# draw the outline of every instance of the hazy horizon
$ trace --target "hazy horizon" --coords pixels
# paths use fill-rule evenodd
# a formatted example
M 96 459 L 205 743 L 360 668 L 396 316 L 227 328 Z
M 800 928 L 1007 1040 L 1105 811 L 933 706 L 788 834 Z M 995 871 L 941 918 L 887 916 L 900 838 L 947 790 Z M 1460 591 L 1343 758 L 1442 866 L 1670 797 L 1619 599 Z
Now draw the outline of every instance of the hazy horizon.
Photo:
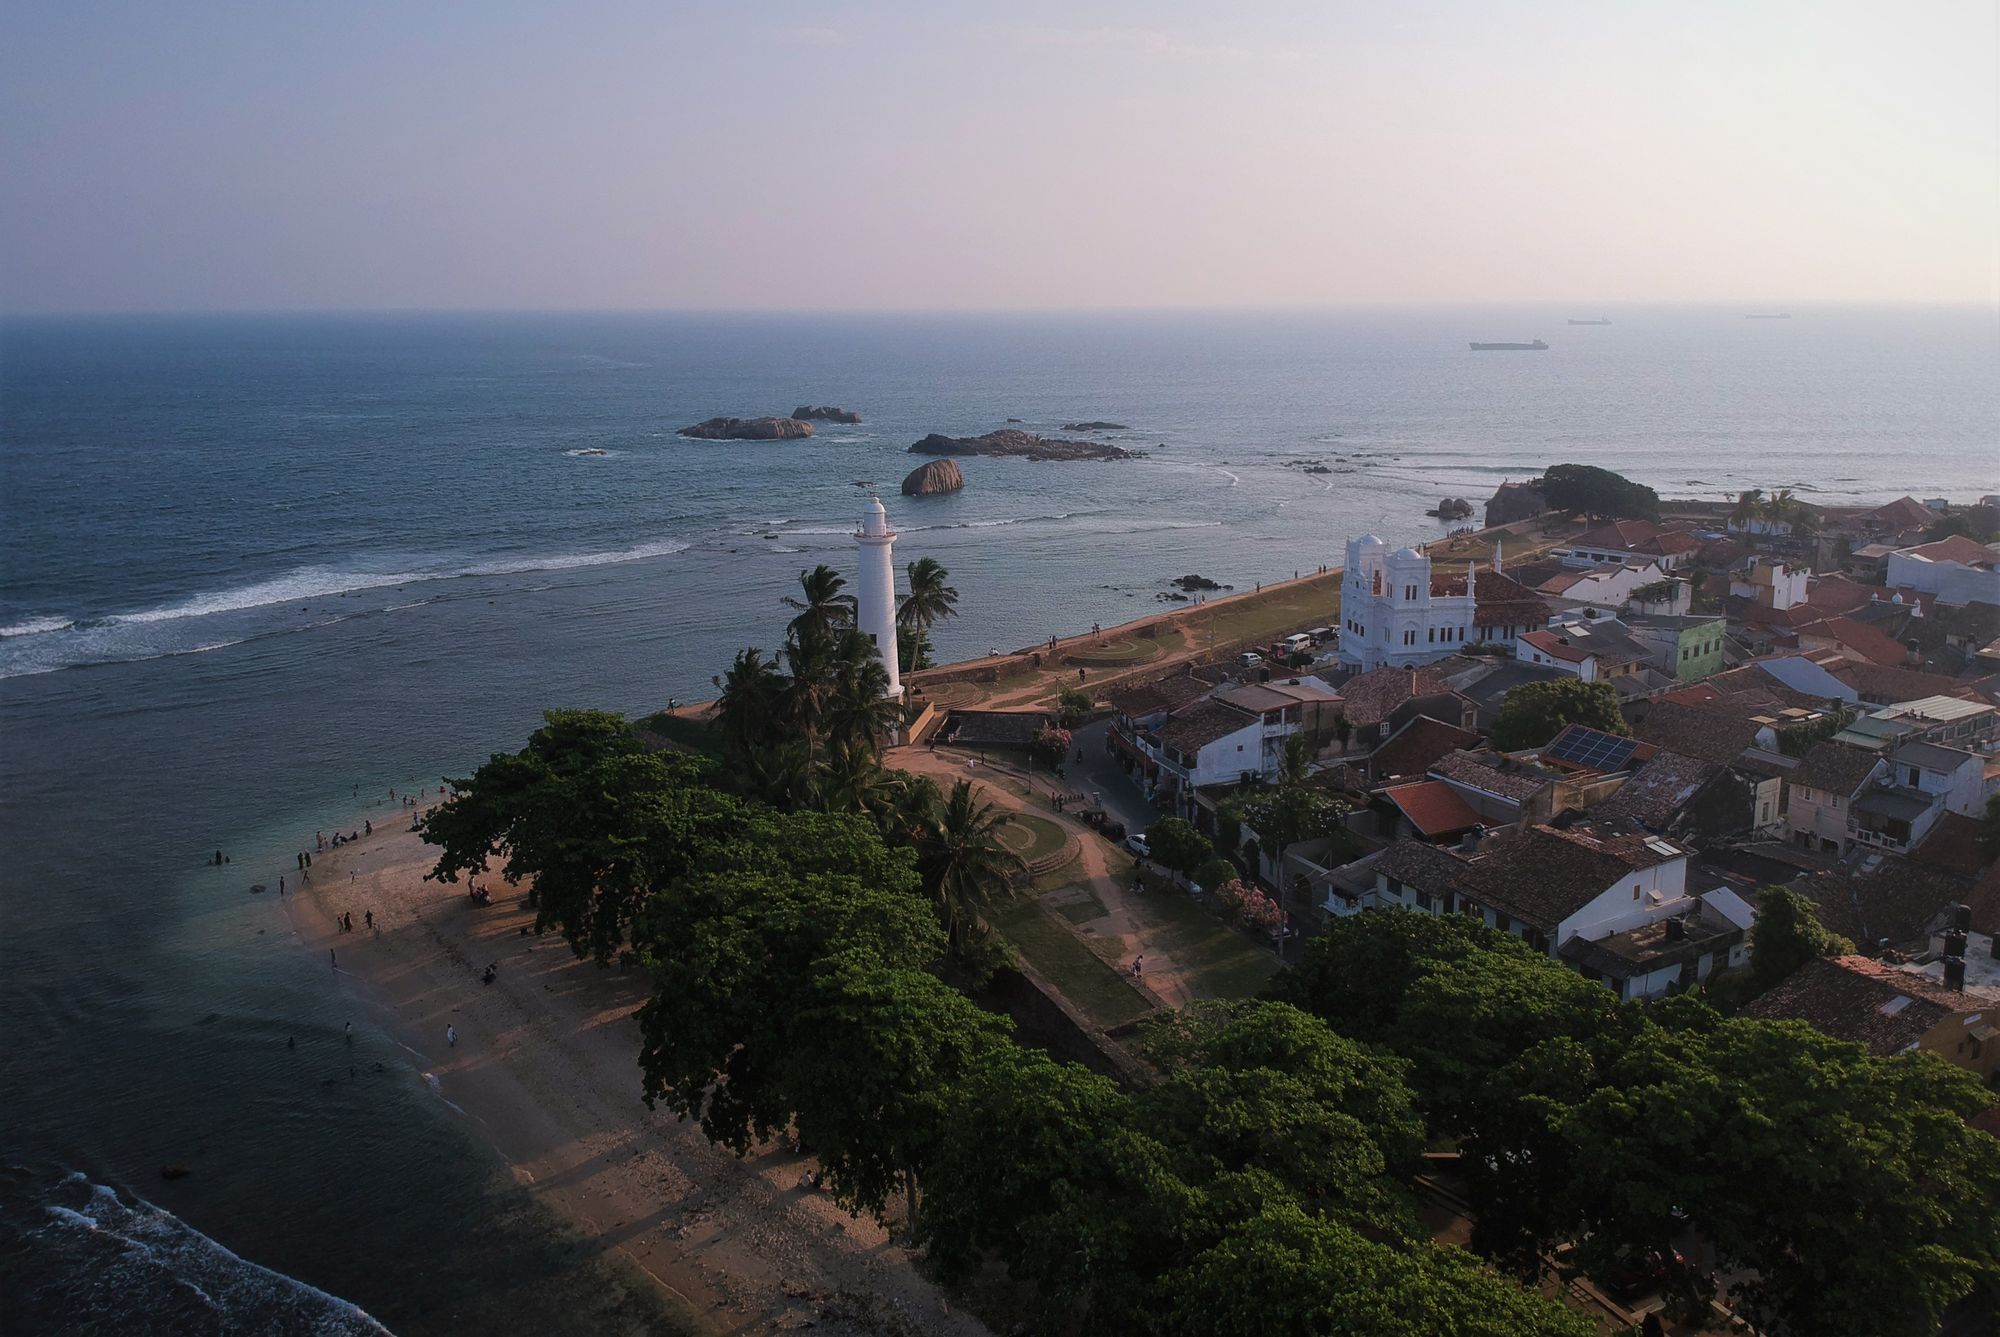
M 327 11 L 229 4 L 186 13 L 136 5 L 31 1 L 10 10 L 0 55 L 0 309 L 14 314 L 392 312 L 1088 313 L 1462 306 L 1803 305 L 1990 305 L 2000 293 L 2000 18 L 1991 4 L 1656 6 L 1438 4 L 1413 12 L 1286 1 L 1227 16 L 1193 5 L 1030 3 L 968 15 L 903 4 L 660 9 L 630 0 L 447 13 L 366 2 Z

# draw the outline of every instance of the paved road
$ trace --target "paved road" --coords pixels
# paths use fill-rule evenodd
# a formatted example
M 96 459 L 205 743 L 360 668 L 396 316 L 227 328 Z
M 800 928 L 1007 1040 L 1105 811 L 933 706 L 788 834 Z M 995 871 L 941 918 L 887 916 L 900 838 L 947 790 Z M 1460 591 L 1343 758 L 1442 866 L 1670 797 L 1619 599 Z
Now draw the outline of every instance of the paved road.
M 1071 792 L 1081 791 L 1088 795 L 1100 795 L 1103 806 L 1114 820 L 1122 821 L 1130 832 L 1146 831 L 1165 814 L 1148 802 L 1139 783 L 1125 773 L 1106 749 L 1106 737 L 1110 728 L 1109 720 L 1100 720 L 1076 730 L 1074 737 L 1075 747 L 1083 752 L 1084 760 L 1079 766 L 1073 759 L 1066 766 L 1065 784 Z

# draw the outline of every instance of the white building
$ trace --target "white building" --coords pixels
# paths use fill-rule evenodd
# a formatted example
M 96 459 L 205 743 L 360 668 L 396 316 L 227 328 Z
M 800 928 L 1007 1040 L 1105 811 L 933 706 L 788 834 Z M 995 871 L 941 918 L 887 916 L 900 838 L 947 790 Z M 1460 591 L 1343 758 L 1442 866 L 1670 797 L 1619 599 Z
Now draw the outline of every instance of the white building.
M 1891 751 L 1889 773 L 1894 784 L 1929 795 L 1941 796 L 1946 810 L 1968 817 L 1981 817 L 1986 800 L 1983 757 L 1971 752 L 1922 741 L 1904 744 Z
M 888 685 L 885 696 L 899 701 L 904 693 L 900 682 L 897 634 L 897 607 L 893 549 L 897 534 L 887 521 L 885 508 L 878 497 L 871 496 L 860 527 L 855 535 L 860 551 L 859 575 L 857 583 L 857 626 L 873 643 L 887 673 Z
M 1781 611 L 1809 601 L 1808 582 L 1810 571 L 1792 569 L 1782 562 L 1758 557 L 1747 570 L 1731 578 L 1729 592 L 1731 596 L 1745 599 L 1760 607 Z
M 1956 606 L 1974 602 L 2000 603 L 2000 562 L 1993 550 L 1963 536 L 1956 534 L 1945 539 L 1890 553 L 1887 564 L 1887 584 L 1934 594 L 1941 603 Z
M 1409 547 L 1392 552 L 1385 541 L 1372 534 L 1347 542 L 1341 606 L 1342 628 L 1337 657 L 1344 666 L 1364 671 L 1385 667 L 1410 667 L 1442 659 L 1475 638 L 1476 572 L 1469 564 L 1463 593 L 1434 590 L 1431 558 Z

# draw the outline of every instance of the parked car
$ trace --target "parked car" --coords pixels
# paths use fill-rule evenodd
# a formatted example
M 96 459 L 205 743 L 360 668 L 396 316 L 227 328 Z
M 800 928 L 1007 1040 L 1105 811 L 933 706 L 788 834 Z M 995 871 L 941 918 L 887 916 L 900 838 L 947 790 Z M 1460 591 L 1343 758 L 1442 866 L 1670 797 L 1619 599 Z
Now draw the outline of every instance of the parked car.
M 1265 662 L 1261 654 L 1254 652 L 1245 652 L 1239 655 L 1239 666 L 1246 669 L 1257 668 Z
M 1125 845 L 1132 852 L 1143 858 L 1150 856 L 1150 847 L 1146 833 L 1136 832 L 1125 838 Z

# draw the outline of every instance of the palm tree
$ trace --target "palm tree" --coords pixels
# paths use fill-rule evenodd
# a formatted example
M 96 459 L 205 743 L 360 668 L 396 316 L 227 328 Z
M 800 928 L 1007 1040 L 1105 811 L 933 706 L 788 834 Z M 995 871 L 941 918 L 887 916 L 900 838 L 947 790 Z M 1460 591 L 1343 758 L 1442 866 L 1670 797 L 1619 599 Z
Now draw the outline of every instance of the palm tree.
M 813 795 L 810 759 L 806 746 L 802 741 L 792 740 L 755 748 L 742 755 L 734 774 L 738 787 L 749 797 L 784 811 L 794 811 L 804 806 Z
M 719 691 L 715 709 L 717 727 L 727 748 L 738 753 L 745 753 L 770 741 L 778 718 L 778 705 L 786 684 L 773 663 L 764 659 L 759 649 L 751 647 L 739 651 L 726 674 L 711 679 Z
M 838 742 L 865 744 L 872 753 L 879 738 L 902 722 L 902 705 L 886 696 L 889 676 L 867 635 L 849 627 L 838 634 L 832 648 L 830 689 L 825 700 L 821 720 L 827 738 Z
M 868 816 L 880 826 L 885 816 L 895 810 L 900 788 L 894 777 L 879 764 L 872 747 L 866 742 L 849 739 L 830 744 L 825 757 L 814 767 L 811 782 L 813 805 L 820 811 Z
M 842 592 L 846 585 L 845 578 L 823 562 L 810 571 L 800 571 L 801 597 L 785 596 L 781 601 L 789 607 L 800 611 L 787 630 L 794 635 L 808 624 L 829 632 L 852 624 L 856 616 L 856 598 Z
M 956 616 L 957 590 L 947 583 L 948 573 L 936 559 L 926 557 L 910 564 L 906 569 L 910 592 L 898 608 L 897 624 L 923 631 L 944 618 Z
M 1024 862 L 1001 842 L 998 832 L 1012 819 L 990 804 L 980 803 L 970 782 L 960 780 L 930 815 L 918 840 L 918 868 L 954 950 L 962 948 L 980 924 L 979 911 L 996 899 L 1011 894 L 1013 879 L 1026 871 Z
M 1779 524 L 1789 524 L 1800 507 L 1791 488 L 1775 490 L 1765 502 L 1762 509 L 1764 518 L 1770 522 L 1773 533 Z
M 1764 495 L 1761 489 L 1748 489 L 1741 493 L 1731 514 L 1731 520 L 1747 534 L 1753 521 L 1761 517 L 1764 511 Z

